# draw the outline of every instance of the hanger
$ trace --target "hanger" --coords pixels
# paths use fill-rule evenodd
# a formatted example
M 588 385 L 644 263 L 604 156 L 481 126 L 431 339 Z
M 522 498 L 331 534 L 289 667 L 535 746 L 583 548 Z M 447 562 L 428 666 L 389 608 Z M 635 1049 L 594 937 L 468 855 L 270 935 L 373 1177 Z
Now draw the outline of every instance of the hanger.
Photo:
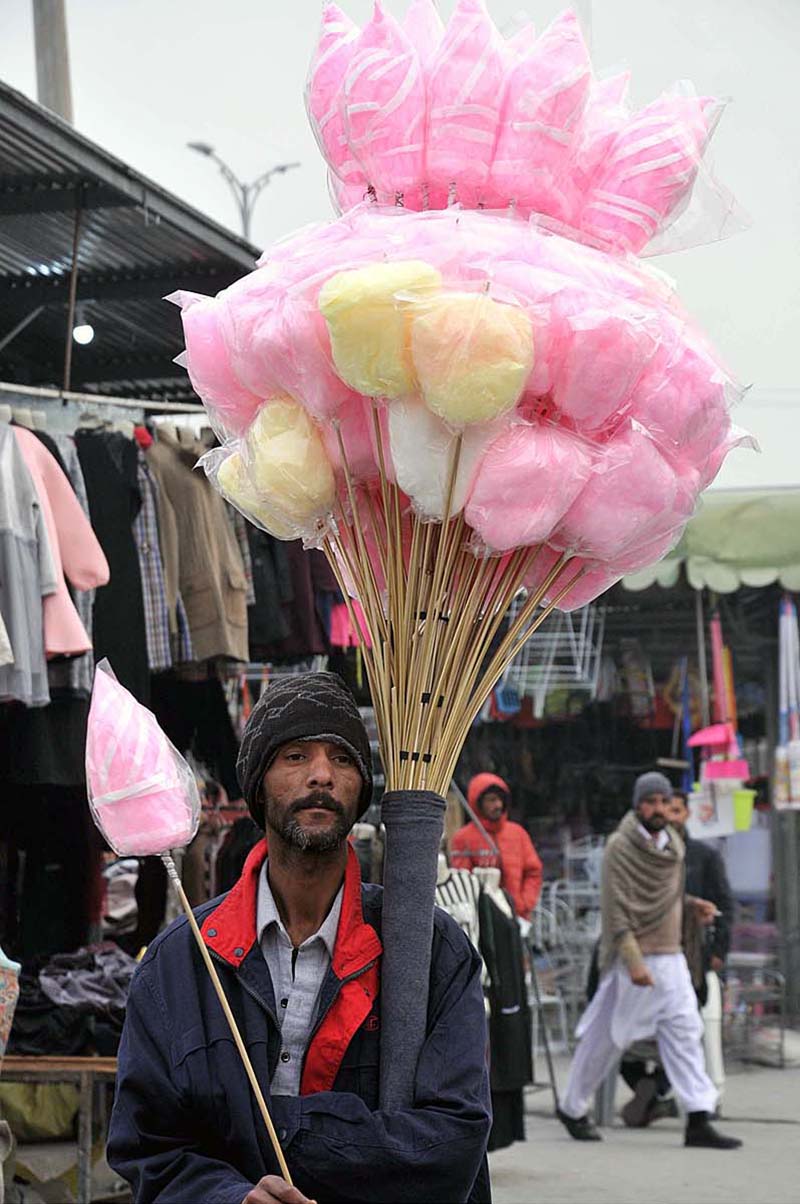
M 12 415 L 16 424 L 30 430 L 34 430 L 33 421 L 33 417 L 31 411 L 28 407 L 12 407 Z
M 112 429 L 118 433 L 133 441 L 135 434 L 135 428 L 133 423 L 128 420 L 121 420 L 113 422 Z
M 46 431 L 47 427 L 47 415 L 45 411 L 37 409 L 30 410 L 33 423 L 33 430 Z
M 0 404 L 0 422 L 8 424 L 12 419 L 12 409 L 10 405 L 4 404 Z

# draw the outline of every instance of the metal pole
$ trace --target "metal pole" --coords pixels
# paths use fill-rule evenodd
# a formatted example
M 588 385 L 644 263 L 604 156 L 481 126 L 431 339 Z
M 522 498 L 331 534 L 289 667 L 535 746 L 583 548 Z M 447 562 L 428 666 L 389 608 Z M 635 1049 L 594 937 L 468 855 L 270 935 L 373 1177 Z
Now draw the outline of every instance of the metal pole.
M 707 671 L 704 611 L 703 605 L 702 590 L 696 590 L 696 622 L 698 665 L 700 681 L 702 718 L 703 728 L 710 725 L 710 700 Z
M 65 0 L 33 0 L 33 10 L 38 102 L 69 123 L 73 124 L 73 114 L 65 6 Z
M 10 344 L 16 336 L 20 333 L 44 310 L 45 306 L 41 305 L 31 311 L 22 319 L 4 336 L 0 340 L 0 351 Z
M 78 266 L 78 255 L 79 249 L 83 198 L 82 191 L 79 187 L 77 191 L 74 223 L 71 267 L 64 362 L 64 368 L 62 385 L 65 393 L 70 389 L 71 379 L 73 334 L 77 296 Z
M 556 1079 L 550 1048 L 544 1011 L 542 1004 L 536 970 L 533 942 L 531 941 L 529 945 L 531 980 L 533 986 L 538 1017 L 538 1026 L 541 1032 L 555 1108 L 560 1111 L 560 1105 Z

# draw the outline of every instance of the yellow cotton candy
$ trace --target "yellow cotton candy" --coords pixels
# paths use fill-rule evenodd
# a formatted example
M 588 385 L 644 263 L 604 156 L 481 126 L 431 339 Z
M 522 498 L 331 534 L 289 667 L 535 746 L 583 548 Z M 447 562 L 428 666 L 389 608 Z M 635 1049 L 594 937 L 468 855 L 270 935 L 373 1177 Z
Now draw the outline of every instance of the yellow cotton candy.
M 280 518 L 297 528 L 296 534 L 302 532 L 331 509 L 335 496 L 334 474 L 319 432 L 305 410 L 297 403 L 287 398 L 270 400 L 260 409 L 245 438 L 245 458 L 247 473 L 256 494 L 268 510 L 276 510 Z
M 423 261 L 403 261 L 391 263 L 376 263 L 363 268 L 339 273 L 329 279 L 319 293 L 319 307 L 329 330 L 333 358 L 337 373 L 350 388 L 367 396 L 397 398 L 408 394 L 414 389 L 414 375 L 409 352 L 408 309 L 410 300 L 436 290 L 441 284 L 440 272 Z
M 240 453 L 235 451 L 219 465 L 217 472 L 217 483 L 223 494 L 245 514 L 275 537 L 284 540 L 292 539 L 298 537 L 296 529 L 263 504 L 248 478 Z
M 491 420 L 511 410 L 520 398 L 533 366 L 534 354 L 531 324 L 525 312 L 514 306 L 497 302 L 484 293 L 450 293 L 424 301 L 411 323 L 411 349 L 414 368 L 424 400 L 434 413 L 455 427 Z

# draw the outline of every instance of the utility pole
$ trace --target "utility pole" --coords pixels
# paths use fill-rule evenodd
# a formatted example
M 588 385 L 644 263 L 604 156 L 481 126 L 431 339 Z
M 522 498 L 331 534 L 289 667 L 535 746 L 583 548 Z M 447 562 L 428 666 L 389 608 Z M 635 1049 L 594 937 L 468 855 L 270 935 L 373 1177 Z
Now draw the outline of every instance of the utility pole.
M 39 103 L 53 112 L 69 123 L 73 124 L 73 110 L 70 77 L 65 0 L 33 0 L 34 31 L 37 79 L 37 98 Z

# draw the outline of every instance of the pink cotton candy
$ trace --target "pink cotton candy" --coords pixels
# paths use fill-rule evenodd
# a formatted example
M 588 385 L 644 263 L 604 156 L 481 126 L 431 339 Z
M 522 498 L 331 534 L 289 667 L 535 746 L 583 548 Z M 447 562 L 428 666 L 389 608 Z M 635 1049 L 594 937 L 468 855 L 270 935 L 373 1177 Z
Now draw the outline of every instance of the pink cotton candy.
M 590 296 L 566 293 L 555 301 L 556 342 L 553 399 L 558 410 L 582 431 L 591 432 L 600 430 L 612 419 L 624 414 L 634 388 L 658 346 L 660 330 L 658 322 L 651 313 L 618 300 L 613 308 L 609 308 Z
M 359 35 L 359 29 L 335 3 L 325 3 L 318 43 L 309 73 L 306 90 L 306 104 L 309 120 L 321 151 L 330 167 L 344 183 L 365 189 L 367 182 L 360 167 L 348 145 L 341 108 L 341 87 Z
M 489 207 L 514 202 L 524 215 L 535 211 L 567 221 L 574 207 L 574 186 L 570 175 L 571 145 L 579 127 L 591 83 L 591 62 L 575 13 L 568 11 L 556 19 L 508 74 L 503 108 L 488 187 Z
M 579 222 L 580 229 L 599 241 L 605 247 L 637 254 L 644 248 L 692 187 L 710 133 L 706 113 L 708 101 L 693 96 L 666 94 L 635 114 L 624 126 L 598 167 L 585 198 Z
M 350 148 L 360 164 L 368 183 L 374 187 L 379 199 L 393 201 L 396 194 L 419 192 L 423 177 L 425 114 L 425 87 L 419 58 L 414 47 L 398 23 L 376 0 L 374 15 L 357 40 L 344 80 L 344 123 Z
M 321 427 L 324 444 L 332 465 L 337 473 L 343 473 L 343 464 L 339 440 L 336 429 L 338 425 L 344 445 L 346 461 L 352 479 L 359 481 L 377 478 L 379 473 L 374 451 L 373 421 L 372 417 L 373 401 L 353 392 L 344 403 L 333 422 L 324 422 Z
M 222 335 L 221 304 L 218 298 L 204 297 L 192 293 L 178 292 L 169 297 L 181 306 L 181 315 L 186 343 L 186 366 L 193 388 L 210 412 L 232 433 L 240 433 L 249 425 L 263 398 L 243 385 L 234 372 L 230 356 Z
M 517 547 L 546 541 L 580 492 L 591 472 L 592 459 L 588 445 L 550 423 L 516 424 L 490 446 L 477 470 L 465 509 L 465 518 L 491 551 L 505 551 Z
M 87 729 L 86 769 L 89 800 L 95 822 L 117 855 L 154 856 L 187 845 L 194 838 L 199 818 L 200 804 L 194 775 L 184 759 L 165 736 L 152 713 L 139 703 L 113 676 L 107 661 L 102 661 L 96 670 Z
M 306 406 L 314 416 L 326 417 L 337 412 L 349 395 L 349 390 L 334 372 L 327 329 L 316 303 L 318 285 L 307 296 L 298 288 L 286 290 L 278 283 L 279 275 L 274 268 L 264 267 L 237 282 L 219 296 L 224 308 L 223 327 L 231 361 L 238 377 L 263 398 L 285 392 Z
M 633 429 L 629 429 L 604 446 L 605 463 L 591 477 L 565 516 L 553 540 L 555 545 L 591 558 L 612 562 L 634 544 L 644 542 L 656 531 L 659 517 L 673 508 L 678 487 L 675 473 L 659 452 L 651 439 Z
M 629 119 L 630 114 L 626 101 L 630 78 L 630 72 L 623 72 L 606 80 L 594 82 L 590 90 L 576 146 L 572 170 L 581 198 L 609 153 L 617 137 Z
M 414 46 L 423 69 L 426 69 L 438 50 L 444 31 L 444 27 L 433 0 L 411 0 L 403 24 L 404 32 Z
M 586 606 L 614 585 L 623 574 L 604 565 L 594 564 L 579 557 L 572 557 L 545 593 L 541 602 L 542 607 L 559 598 L 556 610 L 569 612 Z M 531 593 L 540 589 L 563 555 L 549 546 L 543 546 L 525 577 L 523 583 Z
M 452 194 L 465 207 L 474 208 L 483 197 L 493 157 L 504 90 L 505 48 L 482 0 L 459 0 L 447 26 L 439 51 L 431 63 L 428 80 L 429 121 L 427 143 L 427 178 L 429 203 L 432 208 L 443 208 Z

